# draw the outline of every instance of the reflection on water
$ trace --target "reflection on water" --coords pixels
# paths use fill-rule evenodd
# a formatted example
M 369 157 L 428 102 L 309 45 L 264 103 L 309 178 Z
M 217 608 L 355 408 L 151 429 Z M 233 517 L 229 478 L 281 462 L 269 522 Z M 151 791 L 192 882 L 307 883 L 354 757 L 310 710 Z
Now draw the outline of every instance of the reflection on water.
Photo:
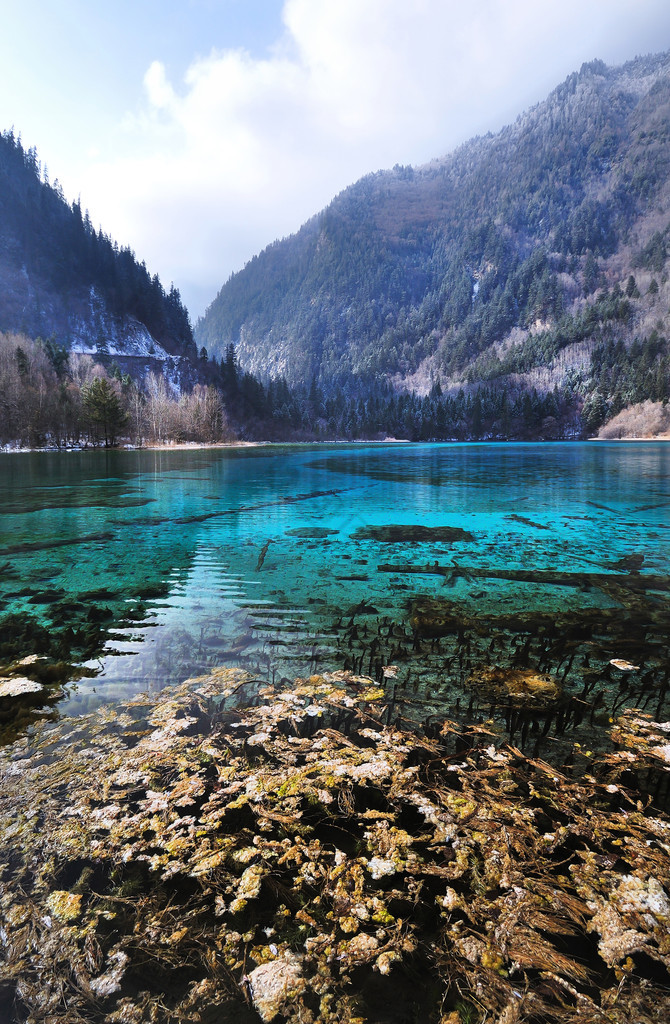
M 221 663 L 242 664 L 267 679 L 343 668 L 384 680 L 401 713 L 420 716 L 497 716 L 506 728 L 554 738 L 622 702 L 644 704 L 650 712 L 662 711 L 667 690 L 670 448 L 660 444 L 273 446 L 236 450 L 6 455 L 0 463 L 0 612 L 57 632 L 63 655 L 68 642 L 96 675 L 70 685 L 61 712 L 75 713 L 189 677 Z M 519 715 L 520 700 L 480 683 L 492 670 L 547 673 L 561 685 L 560 711 L 549 712 L 536 700 L 532 716 Z M 383 531 L 388 526 L 422 526 L 423 531 Z

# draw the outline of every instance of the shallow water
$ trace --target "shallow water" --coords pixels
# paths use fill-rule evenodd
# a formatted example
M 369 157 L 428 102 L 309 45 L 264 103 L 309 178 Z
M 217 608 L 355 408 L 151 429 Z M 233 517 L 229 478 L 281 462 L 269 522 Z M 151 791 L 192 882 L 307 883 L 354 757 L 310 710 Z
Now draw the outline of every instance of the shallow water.
M 622 690 L 624 677 L 608 665 L 615 657 L 641 665 L 624 683 L 648 698 L 650 712 L 662 708 L 667 685 L 667 590 L 663 578 L 670 576 L 670 445 L 647 444 L 263 446 L 254 449 L 10 454 L 0 460 L 0 615 L 27 614 L 51 629 L 80 624 L 93 608 L 104 626 L 104 647 L 86 665 L 96 676 L 70 684 L 59 710 L 69 715 L 190 677 L 221 663 L 242 664 L 267 679 L 344 668 L 388 680 L 407 714 L 420 706 L 420 715 L 476 714 L 468 681 L 477 669 L 490 664 L 523 665 L 559 674 L 568 695 Z M 392 525 L 459 528 L 462 539 L 386 539 L 372 528 Z M 417 631 L 412 615 L 422 597 L 441 601 L 440 616 L 464 616 L 464 624 Z M 596 626 L 582 636 L 574 625 L 590 613 Z

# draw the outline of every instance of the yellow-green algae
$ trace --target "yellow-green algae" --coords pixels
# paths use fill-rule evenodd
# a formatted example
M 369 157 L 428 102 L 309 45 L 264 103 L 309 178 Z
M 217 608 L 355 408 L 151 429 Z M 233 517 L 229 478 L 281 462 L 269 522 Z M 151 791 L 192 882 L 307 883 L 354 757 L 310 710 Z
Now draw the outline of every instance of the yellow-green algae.
M 467 1011 L 472 1021 L 505 1024 L 527 1021 L 662 1024 L 670 1015 L 670 819 L 634 786 L 645 773 L 667 771 L 668 725 L 631 712 L 612 725 L 619 750 L 592 762 L 590 775 L 577 781 L 511 747 L 492 745 L 490 732 L 474 727 L 455 744 L 450 722 L 435 739 L 387 721 L 370 681 L 360 676 L 357 697 L 340 690 L 342 674 L 298 680 L 290 692 L 265 686 L 259 707 L 226 709 L 226 701 L 253 680 L 239 669 L 221 670 L 161 696 L 41 729 L 2 752 L 0 760 L 0 840 L 2 847 L 0 958 L 0 1019 L 30 1024 L 273 1021 L 295 1024 L 420 1021 L 453 1024 Z

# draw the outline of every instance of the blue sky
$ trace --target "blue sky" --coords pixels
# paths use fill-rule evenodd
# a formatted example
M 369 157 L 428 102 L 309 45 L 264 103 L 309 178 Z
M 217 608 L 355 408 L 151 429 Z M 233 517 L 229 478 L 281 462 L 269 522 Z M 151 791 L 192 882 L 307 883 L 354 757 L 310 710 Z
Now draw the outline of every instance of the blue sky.
M 94 223 L 134 250 L 166 284 L 177 284 L 195 320 L 227 278 L 265 245 L 291 232 L 361 174 L 398 163 L 418 164 L 445 153 L 474 134 L 497 130 L 540 99 L 584 61 L 599 57 L 611 64 L 670 48 L 670 4 L 663 0 L 481 0 L 471 7 L 457 0 L 60 0 L 3 0 L 0 16 L 0 130 L 13 126 L 28 147 L 34 145 L 53 182 L 57 177 L 69 199 L 80 197 Z

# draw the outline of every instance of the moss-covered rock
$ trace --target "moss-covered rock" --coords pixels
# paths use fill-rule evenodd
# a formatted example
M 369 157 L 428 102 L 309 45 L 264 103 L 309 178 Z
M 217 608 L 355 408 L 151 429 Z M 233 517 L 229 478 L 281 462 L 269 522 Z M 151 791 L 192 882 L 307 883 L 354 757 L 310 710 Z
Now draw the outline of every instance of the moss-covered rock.
M 555 707 L 562 698 L 563 690 L 559 682 L 549 674 L 538 672 L 532 669 L 508 668 L 494 666 L 480 669 L 469 678 L 466 684 L 496 703 L 527 710 L 536 711 Z

